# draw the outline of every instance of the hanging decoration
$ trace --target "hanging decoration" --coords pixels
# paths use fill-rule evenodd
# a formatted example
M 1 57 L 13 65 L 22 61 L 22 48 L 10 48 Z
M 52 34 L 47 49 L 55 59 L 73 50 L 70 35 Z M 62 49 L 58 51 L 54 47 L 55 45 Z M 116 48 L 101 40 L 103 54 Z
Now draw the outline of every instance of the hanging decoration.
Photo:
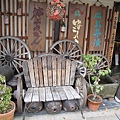
M 4 22 L 5 24 L 9 24 L 9 16 L 7 11 L 5 11 Z
M 17 15 L 22 15 L 22 3 L 20 1 L 18 4 Z
M 64 17 L 61 24 L 61 32 L 65 32 L 66 26 L 64 21 Z
M 47 10 L 47 16 L 52 20 L 56 21 L 57 20 L 61 20 L 63 17 L 66 11 L 66 6 L 62 1 L 58 0 L 53 0 L 52 2 L 51 0 L 49 7 L 48 5 L 46 12 Z

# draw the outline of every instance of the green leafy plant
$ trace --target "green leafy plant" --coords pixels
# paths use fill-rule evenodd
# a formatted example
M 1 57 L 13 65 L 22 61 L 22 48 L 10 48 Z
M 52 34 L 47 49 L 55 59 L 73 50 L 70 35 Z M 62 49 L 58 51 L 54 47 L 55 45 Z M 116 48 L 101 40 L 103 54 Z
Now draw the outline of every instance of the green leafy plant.
M 101 62 L 102 62 L 102 58 L 101 57 L 90 54 L 86 54 L 88 55 L 83 55 L 84 67 L 88 68 L 87 69 L 87 74 L 88 80 L 92 94 L 93 94 L 93 100 L 95 100 L 97 96 L 97 94 L 99 94 L 104 88 L 103 86 L 99 84 L 102 76 L 108 75 L 111 71 L 108 67 L 105 67 L 103 66 L 104 69 L 99 68 L 98 64 Z
M 6 113 L 10 105 L 11 97 L 12 97 L 12 93 L 10 92 L 12 92 L 12 88 L 6 85 L 6 80 L 5 76 L 1 75 L 0 76 L 0 114 Z

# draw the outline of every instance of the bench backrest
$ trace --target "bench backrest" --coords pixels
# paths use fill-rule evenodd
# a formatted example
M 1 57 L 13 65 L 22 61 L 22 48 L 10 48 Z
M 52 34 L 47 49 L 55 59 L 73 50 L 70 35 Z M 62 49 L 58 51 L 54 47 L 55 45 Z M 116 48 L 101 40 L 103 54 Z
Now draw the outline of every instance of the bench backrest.
M 24 76 L 27 88 L 28 87 L 34 87 L 51 86 L 58 86 L 69 85 L 73 85 L 75 77 L 76 67 L 76 62 L 62 57 L 54 54 L 46 54 L 39 56 L 29 60 L 23 62 L 23 68 Z

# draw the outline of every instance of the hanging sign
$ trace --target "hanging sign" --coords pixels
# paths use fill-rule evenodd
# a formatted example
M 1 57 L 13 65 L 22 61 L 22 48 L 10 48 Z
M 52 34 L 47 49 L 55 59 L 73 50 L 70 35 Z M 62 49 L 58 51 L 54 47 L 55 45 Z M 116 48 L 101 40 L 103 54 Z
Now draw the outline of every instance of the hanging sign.
M 73 40 L 78 43 L 81 47 L 82 49 L 83 47 L 83 40 L 85 28 L 85 24 L 86 10 L 86 5 L 80 4 L 76 4 L 69 2 L 69 8 L 68 23 L 68 39 Z
M 46 35 L 46 8 L 47 4 L 44 2 L 33 2 L 31 1 L 29 5 L 29 14 L 28 29 L 28 44 L 31 51 L 45 51 L 45 47 Z
M 106 21 L 106 17 L 107 7 L 91 6 L 90 11 L 90 15 L 89 30 L 89 34 L 88 38 L 89 42 L 89 51 L 103 51 L 104 43 L 105 37 L 104 39 L 105 33 L 105 28 L 106 24 L 105 26 Z
M 112 20 L 111 30 L 110 37 L 109 46 L 107 59 L 108 59 L 110 66 L 112 64 L 112 60 L 114 47 L 115 42 L 113 41 L 115 41 L 116 33 L 117 26 L 118 20 L 119 12 L 114 12 Z

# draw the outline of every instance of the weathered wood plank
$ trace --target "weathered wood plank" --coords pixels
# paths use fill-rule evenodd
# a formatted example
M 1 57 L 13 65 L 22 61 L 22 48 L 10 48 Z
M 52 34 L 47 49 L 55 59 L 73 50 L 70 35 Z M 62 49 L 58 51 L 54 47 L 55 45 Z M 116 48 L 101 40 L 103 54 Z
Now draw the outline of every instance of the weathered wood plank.
M 29 61 L 28 59 L 28 65 L 29 71 L 31 82 L 32 87 L 36 87 L 35 78 L 34 74 L 33 61 L 31 58 Z
M 51 92 L 50 87 L 45 87 L 45 89 L 46 101 L 53 101 L 52 93 Z
M 28 88 L 28 89 L 25 95 L 24 100 L 26 102 L 31 102 L 32 100 L 33 88 Z
M 51 87 L 51 90 L 53 97 L 54 100 L 61 100 L 58 92 L 56 89 L 56 87 Z
M 71 93 L 74 97 L 74 99 L 80 99 L 81 97 L 80 96 L 75 90 L 72 86 L 67 86 Z
M 75 77 L 76 67 L 77 63 L 74 61 L 71 62 L 72 65 L 71 65 L 70 78 L 70 85 L 73 85 L 74 83 Z
M 38 70 L 39 72 L 38 67 L 37 59 L 35 58 L 33 59 L 34 65 L 35 77 L 36 82 L 36 86 L 39 87 L 39 75 Z
M 60 86 L 61 84 L 61 58 L 58 57 L 57 60 L 57 85 Z
M 42 64 L 41 57 L 38 58 L 38 62 L 39 74 L 39 81 L 41 88 L 44 84 L 43 83 L 43 74 L 42 70 L 43 72 L 42 68 Z
M 48 81 L 47 68 L 47 63 L 46 56 L 43 56 L 42 59 L 43 72 L 44 78 L 44 86 L 48 86 Z
M 48 82 L 49 86 L 52 86 L 53 82 L 52 84 L 52 59 L 50 55 L 48 56 L 47 57 L 47 63 L 48 67 L 47 65 L 48 75 Z
M 62 87 L 60 86 L 56 86 L 56 89 L 62 101 L 63 100 L 67 100 L 67 97 Z
M 66 59 L 66 72 L 65 85 L 69 85 L 70 73 L 71 61 L 68 59 Z
M 40 101 L 46 102 L 45 101 L 45 87 L 40 87 L 39 90 L 39 97 Z
M 68 87 L 69 86 L 61 86 L 63 89 L 68 99 L 69 100 L 74 99 L 74 97 L 71 93 Z
M 29 74 L 28 65 L 27 61 L 25 61 L 22 63 L 23 67 L 24 76 L 26 84 L 27 87 L 31 87 L 31 82 Z
M 38 88 L 33 88 L 33 93 L 32 102 L 39 102 L 39 97 Z
M 29 39 L 28 43 L 30 50 L 35 51 L 45 51 L 45 47 L 46 37 L 45 39 L 46 33 L 46 12 L 43 12 L 46 10 L 47 4 L 46 2 L 36 2 L 30 1 L 29 6 L 30 7 L 29 11 L 28 28 L 29 29 L 28 32 L 28 39 Z M 35 10 L 36 11 L 41 11 L 42 14 L 39 14 L 39 12 L 36 14 Z
M 62 73 L 61 78 L 61 85 L 65 85 L 65 81 L 66 71 L 65 67 L 66 69 L 66 62 L 65 64 L 66 61 L 63 57 L 61 65 L 61 75 Z
M 52 56 L 52 64 L 53 76 L 53 86 L 56 86 L 56 57 L 54 56 Z

